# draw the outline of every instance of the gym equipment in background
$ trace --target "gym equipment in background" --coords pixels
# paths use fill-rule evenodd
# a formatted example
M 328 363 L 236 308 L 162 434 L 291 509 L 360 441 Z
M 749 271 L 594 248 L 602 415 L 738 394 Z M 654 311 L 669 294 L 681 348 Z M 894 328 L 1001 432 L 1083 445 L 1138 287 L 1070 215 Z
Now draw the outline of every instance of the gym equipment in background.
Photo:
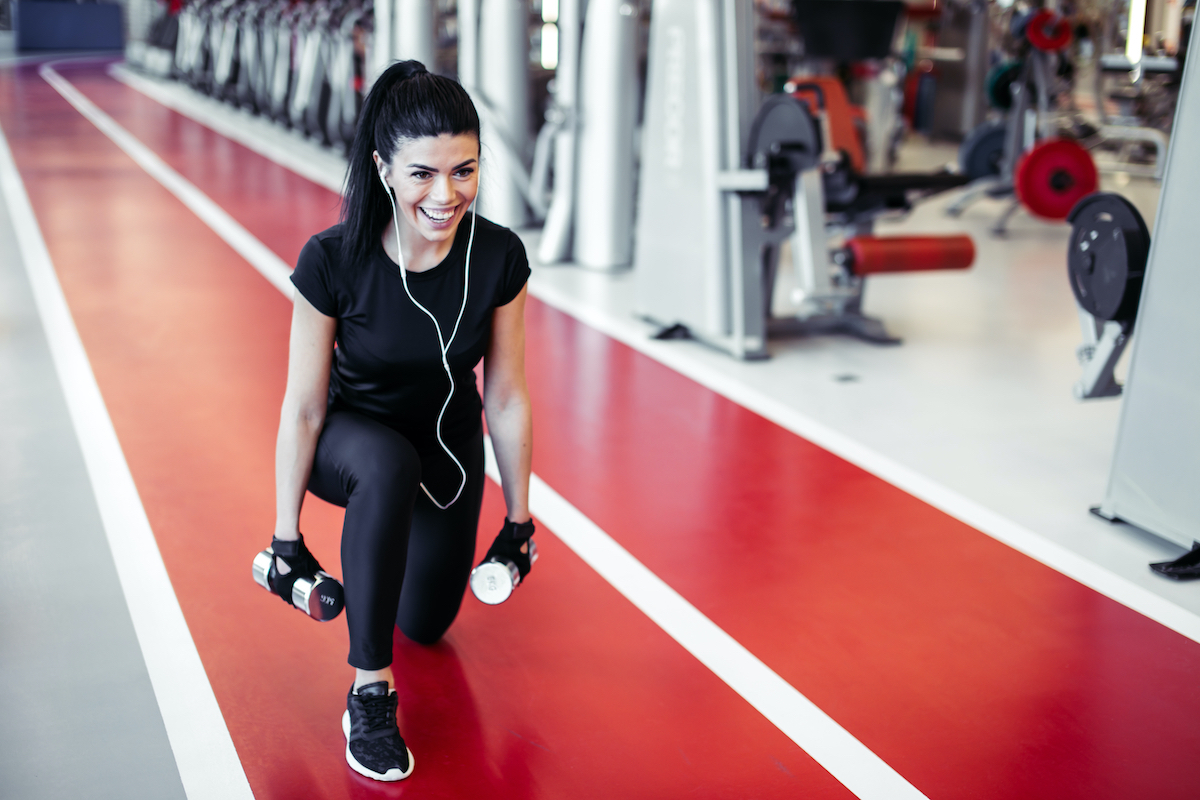
M 1098 167 L 1105 172 L 1118 172 L 1161 180 L 1165 168 L 1168 140 L 1165 132 L 1169 127 L 1177 99 L 1175 88 L 1170 84 L 1179 71 L 1179 60 L 1171 56 L 1144 56 L 1135 64 L 1123 53 L 1102 54 L 1097 60 L 1094 76 L 1094 98 L 1100 122 L 1099 140 L 1092 149 L 1115 154 L 1114 158 L 1100 161 Z M 1146 164 L 1147 149 L 1154 151 L 1152 164 Z M 1116 114 L 1109 114 L 1109 105 L 1115 106 Z
M 324 570 L 316 572 L 313 576 L 300 576 L 295 579 L 291 594 L 292 605 L 317 621 L 328 621 L 338 617 L 344 606 L 344 591 L 342 585 Z M 273 548 L 269 547 L 256 555 L 252 563 L 252 573 L 254 581 L 268 591 L 274 594 L 271 577 L 274 571 L 274 563 L 275 557 Z
M 1043 139 L 1027 152 L 1023 153 L 1017 163 L 1013 186 L 1017 200 L 1036 216 L 1052 220 L 1065 220 L 1080 199 L 1096 191 L 1098 182 L 1097 170 L 1088 151 L 1072 140 L 1061 138 Z
M 1128 200 L 1118 194 L 1101 192 L 1087 196 L 1073 208 L 1068 218 L 1072 225 L 1067 257 L 1069 281 L 1077 302 L 1084 341 L 1076 352 L 1084 374 L 1074 387 L 1074 395 L 1081 400 L 1121 395 L 1122 389 L 1112 373 L 1130 338 L 1137 313 L 1150 246 L 1149 231 L 1140 213 Z
M 1051 111 L 1051 100 L 1067 90 L 1063 74 L 1071 72 L 1063 54 L 1072 37 L 1070 22 L 1053 10 L 1041 9 L 1013 16 L 1009 25 L 1016 58 L 995 66 L 987 78 L 987 95 L 992 105 L 1005 112 L 1004 121 L 988 120 L 982 123 L 964 140 L 959 152 L 960 171 L 974 181 L 970 189 L 946 209 L 948 215 L 957 217 L 979 197 L 1014 198 L 993 226 L 993 235 L 1004 235 L 1012 215 L 1023 205 L 1034 215 L 1051 220 L 1064 220 L 1077 202 L 1097 189 L 1098 179 L 1095 164 L 1084 146 L 1060 135 L 1058 120 Z
M 987 111 L 985 88 L 991 50 L 989 43 L 990 14 L 988 0 L 950 0 L 936 5 L 941 7 L 935 48 L 922 48 L 919 55 L 932 61 L 937 74 L 932 117 L 928 128 L 933 136 L 960 139 L 976 128 L 985 118 Z
M 1195 192 L 1200 183 L 1200 155 L 1194 147 L 1170 148 L 1137 317 L 1138 333 L 1133 344 L 1107 492 L 1096 513 L 1109 520 L 1123 520 L 1188 549 L 1200 539 L 1200 498 L 1196 476 L 1200 474 L 1200 361 L 1200 316 L 1195 312 L 1200 299 L 1200 270 L 1196 270 L 1195 217 Z M 1187 58 L 1170 140 L 1183 143 L 1200 141 L 1200 59 Z M 1197 26 L 1192 26 L 1190 53 L 1198 53 Z
M 921 237 L 919 241 L 869 237 L 874 220 L 881 214 L 905 211 L 914 197 L 965 183 L 958 174 L 862 176 L 845 152 L 837 152 L 822 131 L 831 129 L 829 83 L 795 86 L 813 105 L 789 95 L 772 95 L 759 104 L 754 79 L 754 4 L 749 0 L 697 0 L 656 6 L 652 20 L 634 274 L 636 313 L 663 327 L 660 337 L 687 334 L 744 359 L 765 358 L 767 335 L 845 333 L 873 342 L 896 343 L 880 322 L 862 314 L 864 279 L 874 272 L 966 268 L 975 252 L 967 237 Z M 897 18 L 900 3 L 832 1 L 818 11 L 845 15 L 842 31 Z M 892 39 L 885 26 L 883 36 L 841 36 L 838 48 L 859 40 L 886 49 Z M 789 302 L 787 314 L 774 313 L 776 294 Z M 780 278 L 785 271 L 793 282 L 790 293 Z
M 151 29 L 152 36 L 144 42 L 132 42 L 126 57 L 130 65 L 161 77 L 172 77 L 219 100 L 273 120 L 327 146 L 343 150 L 352 139 L 366 81 L 374 35 L 372 0 L 316 0 L 299 4 L 288 0 L 193 0 L 184 5 L 176 17 L 163 10 Z M 165 47 L 174 47 L 169 57 Z

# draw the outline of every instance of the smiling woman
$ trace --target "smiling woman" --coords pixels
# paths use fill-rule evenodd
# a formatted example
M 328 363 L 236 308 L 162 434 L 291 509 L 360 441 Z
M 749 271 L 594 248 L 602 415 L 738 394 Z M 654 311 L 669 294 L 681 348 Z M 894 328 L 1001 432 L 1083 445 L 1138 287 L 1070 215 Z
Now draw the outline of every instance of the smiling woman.
M 380 76 L 366 100 L 350 153 L 341 223 L 310 238 L 291 277 L 295 287 L 288 374 L 276 452 L 276 521 L 268 586 L 290 604 L 294 583 L 321 570 L 297 528 L 305 490 L 346 509 L 341 548 L 351 665 L 357 669 L 342 722 L 350 768 L 369 777 L 392 782 L 409 776 L 414 762 L 396 723 L 397 702 L 391 666 L 394 627 L 421 644 L 437 642 L 457 615 L 471 571 L 484 482 L 481 412 L 486 413 L 508 511 L 506 523 L 489 552 L 515 564 L 522 578 L 529 572 L 533 524 L 528 510 L 531 446 L 530 408 L 524 370 L 524 308 L 529 267 L 522 244 L 512 232 L 476 216 L 470 209 L 478 191 L 479 118 L 469 96 L 458 84 L 411 61 L 394 64 Z M 484 360 L 484 396 L 480 399 L 472 370 Z
M 390 258 L 413 272 L 423 272 L 439 263 L 449 251 L 455 229 L 478 193 L 478 138 L 469 134 L 444 134 L 407 141 L 397 150 L 395 160 L 404 164 L 394 171 L 375 150 L 372 155 L 385 187 L 393 193 L 398 211 L 407 224 L 402 228 L 391 222 L 384 236 L 384 247 Z

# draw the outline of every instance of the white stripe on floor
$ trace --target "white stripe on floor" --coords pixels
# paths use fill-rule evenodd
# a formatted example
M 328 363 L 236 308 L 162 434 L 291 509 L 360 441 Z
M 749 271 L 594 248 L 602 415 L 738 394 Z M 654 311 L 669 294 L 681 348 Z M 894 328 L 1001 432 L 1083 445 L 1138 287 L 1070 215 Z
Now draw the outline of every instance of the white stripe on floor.
M 531 510 L 549 529 L 609 583 L 778 728 L 854 794 L 864 800 L 913 800 L 926 797 L 892 768 L 654 574 L 534 474 L 531 483 Z M 153 152 L 83 96 L 49 65 L 42 69 L 42 76 L 86 117 L 159 182 L 180 199 L 290 299 L 291 283 L 278 273 L 280 260 L 197 188 L 159 159 Z M 499 478 L 489 444 L 489 475 L 498 482 Z
M 53 264 L 4 134 L 0 130 L 0 185 L 11 214 L 18 244 L 80 446 L 119 579 L 186 794 L 193 800 L 240 800 L 253 795 L 184 618 L 116 434 L 54 270 Z
M 202 192 L 171 168 L 149 149 L 97 107 L 56 71 L 50 63 L 39 68 L 39 74 L 74 107 L 188 208 L 213 229 L 222 231 L 221 236 L 227 243 L 279 290 L 291 299 L 290 267 Z

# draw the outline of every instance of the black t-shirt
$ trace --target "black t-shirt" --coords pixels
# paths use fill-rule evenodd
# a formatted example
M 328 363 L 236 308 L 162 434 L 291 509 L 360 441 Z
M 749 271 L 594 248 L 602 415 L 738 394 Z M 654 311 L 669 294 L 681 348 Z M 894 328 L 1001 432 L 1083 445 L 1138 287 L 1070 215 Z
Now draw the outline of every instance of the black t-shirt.
M 421 454 L 426 485 L 457 485 L 459 473 L 437 443 L 435 432 L 439 413 L 450 389 L 434 324 L 407 296 L 397 266 L 385 253 L 379 241 L 364 264 L 344 264 L 341 254 L 342 238 L 340 224 L 311 237 L 302 250 L 291 279 L 298 291 L 321 313 L 337 319 L 335 355 L 330 375 L 329 410 L 349 409 L 382 422 L 406 436 Z M 466 307 L 447 357 L 454 380 L 454 392 L 441 423 L 442 438 L 452 449 L 479 431 L 482 407 L 473 371 L 489 345 L 493 310 L 514 300 L 531 274 L 522 242 L 511 231 L 479 217 L 471 250 L 469 287 Z M 411 295 L 436 317 L 444 338 L 451 337 L 464 295 L 464 264 L 472 220 L 467 215 L 460 223 L 450 252 L 440 264 L 424 272 L 406 274 Z

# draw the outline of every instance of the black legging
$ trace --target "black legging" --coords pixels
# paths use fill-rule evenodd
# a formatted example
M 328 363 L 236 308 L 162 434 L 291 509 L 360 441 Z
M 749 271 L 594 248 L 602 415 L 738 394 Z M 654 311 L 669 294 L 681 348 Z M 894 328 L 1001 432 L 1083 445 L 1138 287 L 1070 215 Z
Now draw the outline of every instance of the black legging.
M 438 509 L 420 489 L 421 465 L 417 450 L 401 433 L 370 418 L 349 411 L 332 411 L 327 417 L 319 439 L 308 489 L 320 499 L 346 508 L 341 544 L 341 554 L 347 623 L 350 636 L 350 665 L 373 671 L 392 664 L 393 624 L 414 642 L 433 643 L 443 635 L 459 611 L 472 565 L 484 484 L 484 455 L 482 431 L 460 446 L 450 446 L 467 471 L 467 482 L 458 500 L 445 511 Z

